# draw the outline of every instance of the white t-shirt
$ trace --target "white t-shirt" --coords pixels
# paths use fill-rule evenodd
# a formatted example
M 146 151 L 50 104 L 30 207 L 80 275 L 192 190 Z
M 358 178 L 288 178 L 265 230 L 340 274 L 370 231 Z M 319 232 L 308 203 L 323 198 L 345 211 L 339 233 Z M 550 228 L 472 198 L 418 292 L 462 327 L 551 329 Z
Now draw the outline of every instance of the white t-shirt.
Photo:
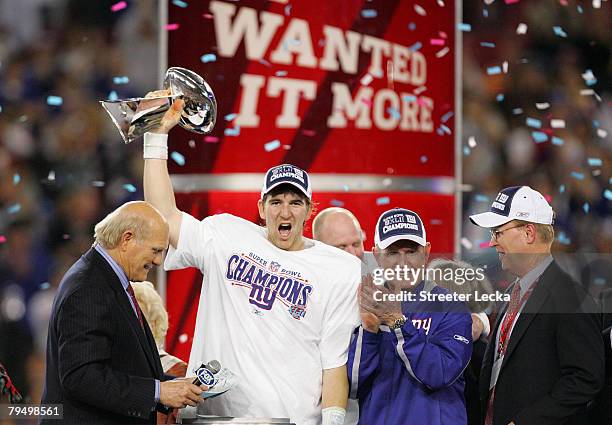
M 347 352 L 352 331 L 360 323 L 356 292 L 360 279 L 360 262 L 356 257 L 316 241 L 306 240 L 308 248 L 297 251 L 286 251 L 278 248 L 268 241 L 265 228 L 230 214 L 210 216 L 200 222 L 184 212 L 177 249 L 170 248 L 165 263 L 166 270 L 197 266 L 204 276 L 197 315 L 194 338 L 188 368 L 188 375 L 203 363 L 215 359 L 238 376 L 239 384 L 223 395 L 205 402 L 207 414 L 238 417 L 287 417 L 299 425 L 320 424 L 321 416 L 322 370 L 343 366 L 347 361 Z

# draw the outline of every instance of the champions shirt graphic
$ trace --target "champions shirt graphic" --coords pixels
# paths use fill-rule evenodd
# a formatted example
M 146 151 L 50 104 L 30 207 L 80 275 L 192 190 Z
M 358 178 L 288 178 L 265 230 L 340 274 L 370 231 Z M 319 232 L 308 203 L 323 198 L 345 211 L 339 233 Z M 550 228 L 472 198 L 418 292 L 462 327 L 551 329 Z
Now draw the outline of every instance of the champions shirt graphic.
M 226 278 L 234 285 L 242 286 L 250 289 L 249 298 L 250 303 L 264 310 L 271 310 L 277 300 L 288 307 L 288 313 L 295 319 L 299 320 L 306 315 L 309 297 L 313 289 L 312 285 L 302 277 L 301 273 L 282 268 L 281 264 L 275 261 L 268 261 L 251 252 L 247 256 L 243 253 L 231 255 L 227 263 Z

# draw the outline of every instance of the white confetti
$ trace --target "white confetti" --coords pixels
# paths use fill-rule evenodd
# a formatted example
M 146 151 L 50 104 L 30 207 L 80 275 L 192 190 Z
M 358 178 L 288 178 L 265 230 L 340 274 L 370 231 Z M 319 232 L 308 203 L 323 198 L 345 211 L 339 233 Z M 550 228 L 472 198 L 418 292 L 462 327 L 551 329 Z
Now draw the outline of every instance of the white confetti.
M 597 133 L 598 137 L 603 138 L 607 137 L 608 132 L 606 130 L 599 128 L 598 130 L 597 128 Z
M 559 119 L 551 119 L 550 123 L 552 128 L 565 128 L 565 120 Z
M 470 250 L 474 247 L 473 246 L 472 242 L 468 239 L 464 237 L 461 240 L 461 245 L 468 250 Z
M 180 343 L 186 343 L 188 339 L 188 335 L 184 333 L 185 334 L 181 334 L 178 339 Z
M 425 9 L 419 5 L 417 4 L 415 4 L 414 7 L 415 12 L 420 15 L 423 16 L 427 16 L 427 13 Z
M 477 143 L 474 136 L 470 136 L 468 139 L 468 146 L 473 149 L 474 148 L 477 146 Z
M 542 102 L 544 103 L 535 103 L 536 108 L 539 110 L 544 110 L 550 108 L 550 103 L 546 102 Z
M 527 33 L 528 27 L 525 23 L 519 23 L 516 30 L 516 34 L 521 35 L 523 35 Z
M 368 73 L 362 77 L 360 81 L 362 85 L 366 86 L 370 84 L 371 83 L 373 79 L 372 75 Z

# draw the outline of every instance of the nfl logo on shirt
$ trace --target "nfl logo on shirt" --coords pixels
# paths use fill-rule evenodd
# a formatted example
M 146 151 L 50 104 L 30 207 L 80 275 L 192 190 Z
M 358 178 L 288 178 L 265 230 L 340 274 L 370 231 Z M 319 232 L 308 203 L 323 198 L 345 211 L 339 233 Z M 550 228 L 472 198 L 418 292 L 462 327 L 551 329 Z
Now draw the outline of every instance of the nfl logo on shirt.
M 289 310 L 289 312 L 294 319 L 301 320 L 299 319 L 305 316 L 305 309 L 301 307 L 297 306 L 291 306 Z
M 277 262 L 273 261 L 270 264 L 270 270 L 273 272 L 277 272 L 279 270 L 280 266 L 281 265 Z

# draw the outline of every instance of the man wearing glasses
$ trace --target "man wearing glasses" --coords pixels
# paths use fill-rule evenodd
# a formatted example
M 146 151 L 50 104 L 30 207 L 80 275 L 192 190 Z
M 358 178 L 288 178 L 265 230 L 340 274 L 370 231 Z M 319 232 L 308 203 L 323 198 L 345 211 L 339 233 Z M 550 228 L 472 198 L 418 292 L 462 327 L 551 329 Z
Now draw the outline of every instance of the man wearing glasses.
M 498 194 L 489 211 L 471 216 L 472 224 L 491 229 L 490 246 L 496 249 L 503 269 L 517 277 L 510 289 L 512 298 L 501 309 L 485 354 L 480 379 L 480 392 L 484 407 L 485 425 L 503 425 L 584 424 L 588 403 L 595 398 L 603 383 L 604 369 L 604 350 L 594 300 L 556 264 L 551 254 L 554 232 L 553 228 L 554 212 L 543 195 L 527 186 L 517 186 L 504 189 Z

